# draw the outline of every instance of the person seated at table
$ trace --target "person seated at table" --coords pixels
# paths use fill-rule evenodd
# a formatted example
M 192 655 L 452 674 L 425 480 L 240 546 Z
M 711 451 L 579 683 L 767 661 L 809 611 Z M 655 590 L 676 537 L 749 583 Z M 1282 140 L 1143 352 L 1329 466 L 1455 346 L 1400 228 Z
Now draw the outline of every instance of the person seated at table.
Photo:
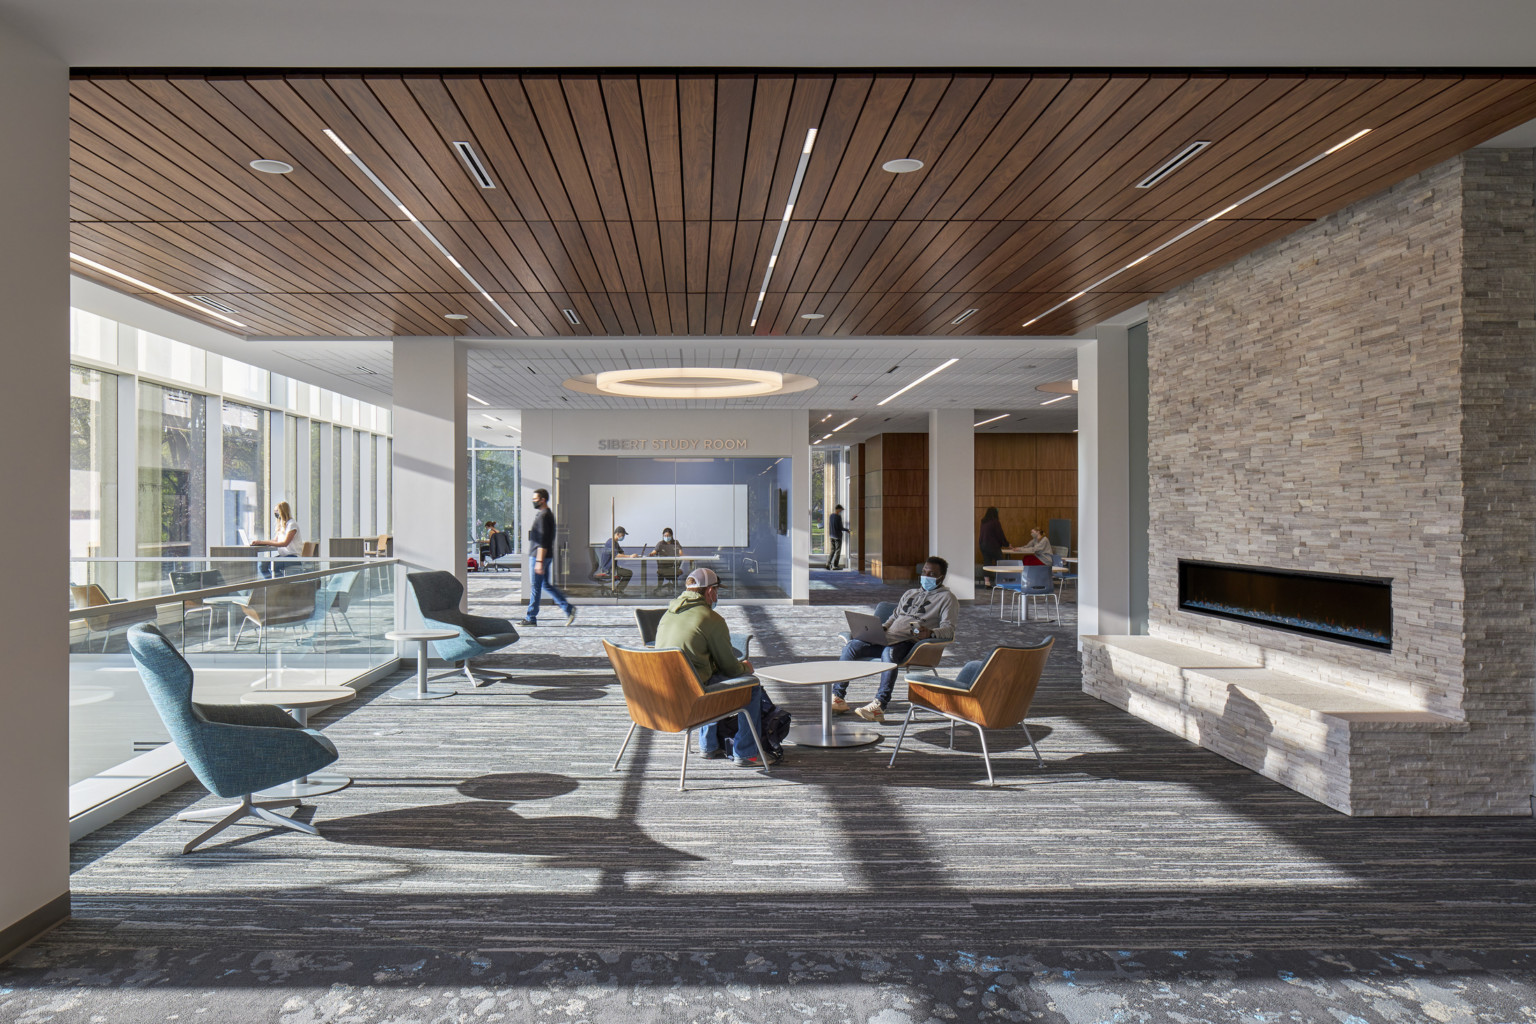
M 485 521 L 485 536 L 479 540 L 480 563 L 483 565 L 493 557 L 494 541 L 495 536 L 502 531 L 497 530 L 496 521 Z
M 1024 564 L 1053 564 L 1051 545 L 1048 537 L 1038 528 L 1031 528 L 1031 540 L 1016 552 L 1023 555 Z M 1030 561 L 1031 557 L 1039 561 Z
M 605 578 L 612 581 L 612 591 L 615 596 L 623 594 L 633 574 L 632 570 L 617 564 L 617 559 L 625 557 L 621 541 L 628 533 L 623 527 L 615 527 L 612 537 L 601 549 L 597 578 Z
M 657 625 L 655 649 L 676 648 L 681 650 L 702 686 L 706 689 L 731 679 L 752 676 L 753 670 L 750 660 L 738 660 L 732 647 L 729 629 L 725 620 L 716 610 L 720 583 L 718 575 L 712 569 L 700 567 L 687 576 L 685 592 L 673 600 Z M 732 758 L 734 765 L 757 768 L 762 762 L 748 721 L 762 721 L 762 688 L 754 682 L 751 699 L 737 716 L 737 727 L 728 752 L 722 744 L 717 723 L 699 728 L 700 749 L 706 759 Z M 778 760 L 770 750 L 770 764 Z
M 668 527 L 663 529 L 661 541 L 656 544 L 651 551 L 650 555 L 676 558 L 684 555 L 684 551 L 676 540 L 672 529 Z M 680 564 L 675 561 L 660 561 L 656 563 L 657 591 L 664 590 L 667 583 L 675 583 L 680 575 Z
M 277 522 L 271 540 L 252 540 L 250 546 L 274 548 L 271 559 L 260 566 L 260 574 L 267 578 L 283 576 L 283 567 L 277 563 L 281 559 L 298 559 L 302 553 L 299 525 L 294 519 L 288 502 L 280 501 L 272 512 Z
M 918 641 L 923 639 L 954 640 L 957 599 L 944 584 L 949 562 L 939 556 L 930 556 L 923 565 L 918 587 L 905 591 L 892 616 L 883 623 L 886 635 L 884 645 L 867 643 L 858 639 L 850 639 L 840 655 L 840 660 L 878 660 L 896 665 L 904 660 Z M 852 709 L 845 699 L 849 684 L 845 682 L 833 684 L 832 710 L 837 714 L 853 710 L 859 717 L 869 721 L 884 722 L 884 711 L 892 697 L 898 672 L 894 667 L 882 675 L 875 699 L 867 705 Z

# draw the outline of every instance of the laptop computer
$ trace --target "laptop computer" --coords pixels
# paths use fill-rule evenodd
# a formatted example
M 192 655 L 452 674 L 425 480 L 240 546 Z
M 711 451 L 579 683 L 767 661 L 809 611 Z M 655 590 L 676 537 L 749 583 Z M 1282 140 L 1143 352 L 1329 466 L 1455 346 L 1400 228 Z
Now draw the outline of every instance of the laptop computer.
M 845 616 L 851 638 L 870 644 L 883 645 L 887 644 L 888 640 L 882 620 L 869 613 L 845 609 Z
M 249 536 L 246 530 L 237 528 L 237 544 L 244 546 L 250 546 L 250 541 Z

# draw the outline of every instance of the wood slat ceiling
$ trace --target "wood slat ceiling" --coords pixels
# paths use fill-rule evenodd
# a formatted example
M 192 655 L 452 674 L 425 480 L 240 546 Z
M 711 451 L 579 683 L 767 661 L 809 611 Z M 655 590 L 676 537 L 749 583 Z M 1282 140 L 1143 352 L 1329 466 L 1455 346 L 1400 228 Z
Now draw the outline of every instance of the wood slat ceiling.
M 333 74 L 191 75 L 90 73 L 72 81 L 72 240 L 75 253 L 179 296 L 208 295 L 230 305 L 251 336 L 919 335 L 1066 335 L 1092 325 L 1536 116 L 1536 76 L 1354 73 L 1046 74 Z M 1054 313 L 1039 315 L 1364 127 L 1371 133 Z M 332 129 L 515 320 L 512 328 L 323 133 Z M 756 327 L 749 323 L 808 129 L 819 131 Z M 1132 185 L 1195 139 L 1213 144 L 1152 190 Z M 451 146 L 472 142 L 497 186 L 478 188 Z M 291 176 L 260 175 L 246 166 L 255 158 L 281 158 L 297 167 Z M 921 172 L 894 176 L 881 163 L 910 155 L 926 162 Z M 76 271 L 126 291 L 124 282 L 77 265 Z M 144 297 L 186 314 L 191 310 L 150 293 Z M 949 322 L 971 307 L 980 311 L 958 326 Z

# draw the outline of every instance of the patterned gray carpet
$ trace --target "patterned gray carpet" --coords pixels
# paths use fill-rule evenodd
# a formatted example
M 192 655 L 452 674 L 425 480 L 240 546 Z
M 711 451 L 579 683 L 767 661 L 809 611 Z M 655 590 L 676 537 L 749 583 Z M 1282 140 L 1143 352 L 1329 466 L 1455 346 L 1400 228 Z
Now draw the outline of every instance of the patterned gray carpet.
M 491 664 L 513 678 L 442 701 L 410 705 L 385 699 L 388 683 L 317 719 L 344 754 L 336 767 L 358 782 L 311 805 L 320 839 L 248 828 L 189 858 L 177 853 L 194 828 L 173 814 L 208 797 L 190 785 L 75 845 L 74 919 L 0 968 L 0 1020 L 34 1022 L 239 1021 L 871 1021 L 888 1024 L 946 1021 L 1536 1021 L 1536 831 L 1530 820 L 1351 820 L 1080 694 L 1071 602 L 1061 623 L 1001 624 L 984 603 L 965 609 L 946 672 L 1002 643 L 1059 637 L 1029 721 L 1049 764 L 1036 768 L 1020 730 L 990 735 L 999 787 L 987 788 L 974 733 L 947 750 L 948 729 L 929 721 L 889 770 L 890 744 L 833 751 L 795 747 L 770 776 L 693 758 L 688 793 L 676 792 L 680 738 L 639 734 L 618 774 L 608 770 L 629 722 L 599 639 L 635 637 L 630 609 L 585 605 L 574 628 L 543 624 Z M 842 605 L 869 607 L 897 592 L 848 573 L 817 573 L 812 606 L 723 607 L 734 628 L 753 631 L 758 665 L 835 655 Z M 516 579 L 491 578 L 472 585 L 475 610 L 515 614 Z M 773 698 L 805 722 L 817 717 L 816 692 L 769 685 Z

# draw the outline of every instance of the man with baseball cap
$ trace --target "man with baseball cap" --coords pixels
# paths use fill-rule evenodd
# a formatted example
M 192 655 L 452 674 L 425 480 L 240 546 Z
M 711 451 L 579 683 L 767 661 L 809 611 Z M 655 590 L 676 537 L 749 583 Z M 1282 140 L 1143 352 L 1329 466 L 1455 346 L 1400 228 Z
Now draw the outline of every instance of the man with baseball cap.
M 714 608 L 718 600 L 720 578 L 710 568 L 697 568 L 686 579 L 686 590 L 672 602 L 658 624 L 655 643 L 656 649 L 677 648 L 683 652 L 705 690 L 742 685 L 752 685 L 752 699 L 738 716 L 736 732 L 728 750 L 723 749 L 717 723 L 700 728 L 700 743 L 704 758 L 721 758 L 729 755 L 737 766 L 760 767 L 762 760 L 746 716 L 751 714 L 753 723 L 761 722 L 762 692 L 756 681 L 750 661 L 737 659 L 726 620 Z

